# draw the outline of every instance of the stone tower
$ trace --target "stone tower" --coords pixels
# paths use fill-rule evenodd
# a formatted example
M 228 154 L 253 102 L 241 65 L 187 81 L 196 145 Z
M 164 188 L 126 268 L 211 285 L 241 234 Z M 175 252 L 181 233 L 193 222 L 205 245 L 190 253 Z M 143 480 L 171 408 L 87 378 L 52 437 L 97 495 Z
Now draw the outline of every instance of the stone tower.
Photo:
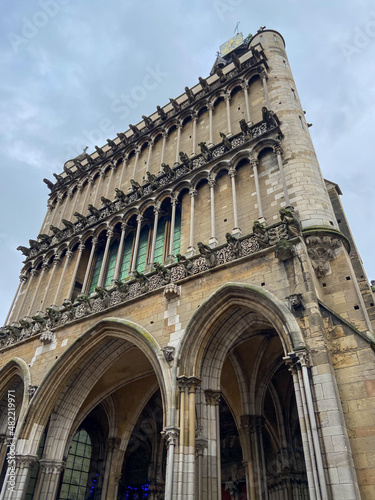
M 100 147 L 67 161 L 54 182 L 44 179 L 49 189 L 48 210 L 39 235 L 20 250 L 26 255 L 18 289 L 0 336 L 0 435 L 1 499 L 125 499 L 142 498 L 176 500 L 374 499 L 375 495 L 375 408 L 374 299 L 339 199 L 340 187 L 322 176 L 287 57 L 283 37 L 274 30 L 260 29 L 254 37 L 238 34 L 223 45 L 209 76 L 162 107 Z

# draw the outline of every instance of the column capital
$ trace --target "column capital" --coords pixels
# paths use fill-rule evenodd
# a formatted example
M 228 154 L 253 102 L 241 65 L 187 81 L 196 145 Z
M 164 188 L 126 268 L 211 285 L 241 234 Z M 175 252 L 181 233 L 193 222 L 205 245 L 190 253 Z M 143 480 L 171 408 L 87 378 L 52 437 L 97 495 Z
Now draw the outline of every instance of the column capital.
M 277 156 L 281 156 L 283 154 L 283 150 L 281 146 L 280 145 L 277 145 L 273 146 L 273 151 L 276 157 Z
M 118 450 L 121 444 L 121 438 L 117 437 L 109 437 L 107 440 L 107 446 L 109 450 L 113 452 L 113 451 Z
M 111 161 L 110 165 L 110 169 L 114 171 L 117 169 L 117 164 L 115 162 Z
M 43 260 L 42 264 L 41 265 L 42 270 L 46 272 L 48 272 L 50 267 L 47 260 Z
M 141 224 L 143 220 L 143 216 L 140 214 L 138 214 L 136 219 L 138 224 Z
M 85 243 L 84 243 L 81 241 L 78 246 L 78 248 L 79 252 L 83 252 L 85 248 Z
M 66 254 L 66 258 L 69 260 L 71 260 L 73 256 L 73 251 L 69 250 L 67 250 Z
M 189 394 L 191 392 L 195 392 L 201 381 L 197 377 L 193 377 L 181 376 L 177 378 L 178 386 L 181 392 L 184 391 L 188 390 Z
M 25 283 L 27 281 L 28 277 L 26 274 L 21 272 L 20 277 L 19 275 L 19 279 L 21 283 Z
M 121 230 L 124 231 L 126 230 L 128 226 L 127 222 L 122 222 L 121 225 Z
M 198 113 L 195 112 L 191 114 L 191 118 L 193 121 L 197 121 L 198 119 Z
M 230 100 L 231 96 L 232 95 L 228 92 L 225 92 L 223 95 L 224 99 L 226 102 Z
M 244 80 L 241 84 L 242 91 L 243 90 L 245 91 L 248 90 L 249 86 L 247 82 L 245 81 Z
M 161 204 L 159 203 L 157 203 L 154 207 L 153 211 L 155 215 L 160 213 L 161 208 Z
M 208 184 L 210 188 L 214 188 L 216 184 L 216 180 L 213 178 L 209 178 L 208 180 Z
M 221 392 L 216 390 L 215 390 L 208 389 L 204 391 L 205 395 L 206 403 L 207 404 L 211 406 L 217 406 L 219 403 L 221 395 Z
M 258 168 L 259 164 L 259 160 L 257 158 L 251 157 L 250 160 L 250 164 L 252 168 Z
M 254 415 L 248 414 L 250 415 L 241 415 L 240 418 L 241 428 L 249 432 L 254 432 L 258 434 L 262 432 L 263 426 L 264 428 L 265 418 L 261 415 Z
M 165 427 L 161 434 L 165 440 L 167 446 L 171 446 L 171 445 L 175 446 L 177 443 L 179 435 L 179 428 L 174 426 L 167 426 L 169 427 Z
M 304 349 L 300 350 L 296 351 L 298 352 L 291 352 L 287 354 L 289 355 L 283 358 L 283 359 L 288 368 L 291 373 L 296 373 L 297 370 L 301 369 L 301 367 L 305 366 L 309 366 L 309 360 L 307 351 Z
M 141 148 L 139 147 L 138 146 L 135 150 L 136 155 L 139 155 L 141 152 Z
M 189 194 L 191 198 L 197 196 L 198 193 L 196 189 L 190 189 L 189 192 Z
M 168 131 L 164 129 L 162 131 L 162 135 L 163 139 L 166 139 L 168 136 Z
M 176 125 L 177 129 L 180 130 L 183 128 L 183 125 L 181 121 L 178 121 Z
M 228 172 L 228 174 L 230 178 L 234 178 L 237 174 L 237 172 L 235 168 L 233 167 L 231 167 Z
M 114 232 L 113 228 L 108 228 L 106 232 L 106 235 L 107 239 L 111 239 L 113 237 L 114 233 Z
M 269 78 L 268 77 L 268 75 L 265 69 L 266 68 L 261 68 L 259 72 L 259 74 L 260 78 L 265 79 Z
M 97 237 L 93 237 L 95 238 L 92 238 L 92 247 L 96 247 L 96 246 L 98 243 L 99 239 Z
M 38 273 L 37 269 L 33 268 L 30 270 L 30 274 L 34 279 L 38 274 Z
M 214 108 L 214 103 L 212 102 L 208 102 L 207 105 L 207 109 L 209 110 L 213 110 Z
M 61 261 L 61 252 L 56 251 L 54 256 L 53 261 L 54 264 L 57 268 L 60 265 Z
M 21 455 L 16 455 L 16 463 L 18 468 L 22 469 L 26 468 L 30 468 L 35 463 L 39 460 L 37 455 L 23 455 L 19 454 Z
M 61 473 L 64 469 L 66 464 L 65 461 L 61 460 L 49 459 L 40 459 L 39 462 L 41 470 L 44 474 L 52 474 L 57 475 Z

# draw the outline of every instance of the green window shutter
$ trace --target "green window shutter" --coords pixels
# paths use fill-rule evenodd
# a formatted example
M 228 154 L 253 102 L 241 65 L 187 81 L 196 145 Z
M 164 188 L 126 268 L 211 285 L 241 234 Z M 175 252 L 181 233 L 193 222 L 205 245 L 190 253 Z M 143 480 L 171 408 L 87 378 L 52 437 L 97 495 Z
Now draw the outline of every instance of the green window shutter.
M 173 254 L 175 258 L 178 253 L 180 253 L 181 228 L 181 209 L 178 205 L 176 208 L 175 219 L 175 225 L 173 239 Z
M 131 232 L 126 238 L 124 244 L 124 250 L 121 268 L 120 275 L 120 281 L 124 281 L 128 275 L 129 274 L 129 270 L 133 244 L 134 232 Z
M 136 264 L 136 268 L 138 272 L 143 273 L 145 268 L 147 251 L 148 246 L 149 226 L 147 225 L 141 229 L 139 241 Z
M 93 292 L 98 283 L 101 268 L 104 254 L 104 248 L 97 252 L 96 257 L 95 264 L 92 276 L 91 283 L 89 291 L 89 294 Z
M 162 217 L 158 222 L 157 232 L 156 236 L 155 247 L 154 257 L 153 261 L 162 264 L 163 260 L 163 253 L 165 237 L 165 229 L 167 220 L 166 217 Z
M 120 242 L 117 241 L 113 242 L 110 248 L 106 273 L 104 284 L 104 288 L 107 288 L 110 284 L 112 280 L 114 273 L 119 244 L 119 243 Z

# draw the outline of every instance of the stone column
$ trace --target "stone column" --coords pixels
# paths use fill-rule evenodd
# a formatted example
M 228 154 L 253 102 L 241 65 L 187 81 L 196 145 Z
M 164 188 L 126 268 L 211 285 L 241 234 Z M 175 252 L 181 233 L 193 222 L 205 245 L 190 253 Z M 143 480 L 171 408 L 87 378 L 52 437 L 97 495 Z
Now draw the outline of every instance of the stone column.
M 98 238 L 95 237 L 92 239 L 92 243 L 91 250 L 87 267 L 82 287 L 82 292 L 83 294 L 87 294 L 88 290 L 88 282 L 90 275 L 93 260 L 98 242 Z
M 189 246 L 187 250 L 187 254 L 189 257 L 193 255 L 196 252 L 194 248 L 194 207 L 195 203 L 194 200 L 198 193 L 196 189 L 190 189 L 190 193 L 189 191 L 191 201 L 190 208 L 190 225 L 189 242 Z
M 87 189 L 85 195 L 84 202 L 83 200 L 82 211 L 84 216 L 87 211 L 87 201 L 91 188 L 92 190 L 92 185 L 94 184 L 94 180 L 92 176 L 90 175 L 88 176 Z
M 81 241 L 78 247 L 78 254 L 75 265 L 71 282 L 70 287 L 68 293 L 68 299 L 71 299 L 73 294 L 76 279 L 79 268 L 80 262 L 85 246 Z M 82 290 L 83 292 L 83 287 Z
M 53 264 L 48 283 L 45 289 L 45 290 L 41 304 L 40 309 L 43 310 L 47 296 L 49 293 L 50 288 L 54 275 L 56 268 L 60 266 L 61 260 L 61 255 L 55 252 L 55 256 L 53 260 Z
M 154 142 L 152 141 L 150 141 L 149 144 L 148 154 L 146 168 L 146 172 L 150 171 L 149 170 L 149 167 L 151 159 L 152 149 L 154 145 Z
M 73 204 L 72 202 L 72 207 L 69 215 L 68 220 L 72 220 L 74 212 L 76 211 L 76 207 L 77 203 L 81 196 L 81 194 L 83 190 L 83 185 L 81 181 L 80 181 L 77 186 L 77 190 L 75 198 Z
M 136 267 L 136 263 L 138 252 L 139 240 L 140 236 L 141 226 L 143 219 L 143 217 L 139 214 L 137 217 L 137 226 L 135 242 L 131 268 L 131 272 L 133 273 L 135 271 Z
M 227 126 L 228 130 L 227 137 L 231 137 L 232 135 L 231 125 L 230 106 L 230 101 L 231 97 L 229 92 L 228 94 L 227 91 L 224 95 L 225 103 L 226 101 L 227 120 Z
M 105 464 L 105 469 L 101 496 L 102 500 L 106 500 L 107 498 L 111 498 L 110 494 L 111 492 L 110 483 L 111 473 L 115 468 L 117 461 L 117 457 L 121 443 L 121 439 L 116 437 L 111 437 L 107 439 L 107 446 Z
M 109 196 L 109 191 L 112 184 L 112 180 L 115 172 L 117 168 L 116 164 L 113 162 L 111 162 L 111 164 L 110 171 L 111 169 L 110 177 L 108 181 L 106 190 L 105 195 L 106 198 L 110 197 Z
M 71 250 L 67 250 L 66 254 L 65 255 L 65 260 L 64 265 L 59 282 L 56 292 L 54 297 L 53 304 L 57 304 L 57 300 L 62 286 L 63 281 L 64 283 L 64 278 L 67 266 L 68 266 L 68 262 L 71 261 L 72 257 L 73 257 L 73 253 Z
M 107 237 L 105 249 L 103 258 L 100 272 L 98 281 L 98 285 L 99 287 L 103 287 L 107 268 L 108 258 L 109 251 L 111 242 L 114 234 L 113 229 L 109 228 L 106 233 L 106 237 Z
M 207 449 L 208 441 L 204 437 L 196 436 L 196 450 L 197 468 L 196 473 L 197 471 L 197 476 L 196 480 L 197 486 L 197 500 L 205 500 L 203 492 L 203 460 L 204 450 Z
M 254 178 L 256 193 L 258 209 L 258 219 L 261 223 L 265 223 L 266 221 L 263 214 L 262 204 L 259 183 L 258 172 L 259 160 L 255 159 L 256 158 L 251 158 L 250 160 L 250 164 L 253 170 Z
M 192 154 L 195 155 L 196 155 L 196 129 L 198 117 L 196 113 L 195 112 L 192 116 L 193 125 L 192 142 Z
M 31 467 L 38 461 L 38 456 L 34 455 L 21 455 L 17 454 L 15 457 L 15 463 L 11 462 L 8 467 L 4 481 L 4 486 L 0 493 L 0 500 L 23 500 L 25 497 L 30 476 Z M 12 470 L 12 466 L 15 466 L 15 470 Z
M 172 212 L 171 217 L 170 239 L 169 244 L 169 257 L 172 258 L 173 254 L 173 245 L 175 226 L 175 218 L 176 212 L 177 198 L 175 197 L 171 197 Z
M 219 411 L 220 391 L 208 390 L 204 390 L 207 408 L 207 420 L 208 444 L 206 460 L 207 459 L 205 470 L 207 475 L 205 479 L 207 482 L 207 500 L 221 500 L 221 470 L 220 447 L 220 434 Z
M 165 149 L 166 144 L 166 140 L 168 136 L 168 135 L 167 131 L 163 130 L 162 135 L 163 138 L 162 143 L 161 160 L 161 164 L 164 163 Z
M 283 189 L 284 199 L 287 207 L 291 205 L 287 188 L 284 171 L 282 157 L 283 151 L 281 147 L 279 146 L 274 146 L 273 150 L 277 160 L 280 173 L 280 177 Z
M 51 500 L 56 498 L 57 490 L 59 483 L 61 473 L 65 467 L 65 462 L 61 460 L 47 459 L 40 459 L 39 462 L 40 467 L 39 471 L 37 484 L 35 489 L 34 498 L 37 498 L 39 500 Z
M 30 287 L 32 282 L 34 282 L 34 278 L 36 278 L 38 274 L 38 272 L 36 269 L 32 268 L 29 272 L 29 274 L 33 279 L 28 278 L 28 282 L 26 290 L 24 294 L 18 311 L 18 315 L 21 316 L 21 312 L 23 308 L 25 301 L 26 297 L 28 296 Z
M 124 241 L 127 227 L 128 227 L 127 223 L 123 222 L 121 224 L 121 234 L 120 241 L 117 254 L 115 267 L 113 279 L 112 282 L 119 280 L 120 276 L 122 262 L 123 254 Z
M 267 81 L 267 74 L 265 70 L 263 69 L 260 74 L 260 79 L 261 77 L 262 81 L 264 92 L 266 103 L 267 109 L 271 110 L 271 108 L 268 90 Z
M 180 138 L 181 134 L 182 124 L 179 122 L 177 126 L 177 140 L 176 151 L 176 155 L 175 164 L 179 164 L 180 162 L 179 154 L 180 150 Z
M 99 174 L 96 188 L 94 198 L 91 205 L 96 206 L 97 199 L 100 188 L 106 175 L 103 167 L 101 170 L 100 168 L 100 174 Z
M 211 220 L 211 236 L 209 240 L 209 246 L 211 247 L 215 247 L 218 243 L 218 241 L 216 237 L 215 224 L 215 215 L 214 194 L 214 189 L 216 182 L 214 178 L 210 176 L 208 180 L 208 183 L 210 191 L 210 202 L 211 208 L 210 206 Z
M 248 92 L 249 85 L 245 82 L 244 81 L 241 85 L 241 89 L 242 88 L 245 100 L 245 104 L 247 120 L 248 124 L 251 124 L 250 109 L 249 105 Z
M 236 196 L 236 192 L 235 177 L 237 173 L 235 169 L 236 168 L 231 167 L 228 172 L 228 174 L 231 179 L 232 194 L 233 202 L 234 225 L 234 227 L 232 230 L 232 235 L 239 237 L 241 234 L 241 230 L 238 225 L 237 201 Z
M 137 148 L 135 151 L 136 154 L 135 157 L 134 165 L 133 170 L 132 179 L 135 179 L 136 170 L 138 162 L 139 156 L 141 152 L 140 148 Z
M 167 451 L 166 477 L 165 482 L 165 500 L 172 500 L 174 479 L 174 460 L 175 448 L 178 442 L 179 430 L 177 427 L 170 426 L 165 428 L 163 432 L 164 437 L 166 441 Z
M 152 237 L 152 241 L 150 257 L 150 263 L 151 265 L 154 261 L 154 256 L 155 250 L 156 240 L 158 225 L 158 221 L 160 210 L 160 204 L 159 204 L 154 207 L 154 221 Z
M 4 325 L 7 325 L 9 319 L 12 313 L 13 308 L 16 301 L 23 288 L 24 284 L 27 280 L 28 279 L 26 274 L 21 273 L 19 277 L 20 281 L 18 285 L 17 290 L 15 294 L 10 307 L 7 315 L 4 322 Z
M 44 276 L 49 270 L 49 266 L 47 261 L 43 259 L 43 262 L 41 266 L 41 270 L 38 282 L 35 290 L 33 296 L 31 303 L 28 310 L 28 315 L 32 315 L 35 302 L 37 296 L 39 291 L 40 286 Z M 36 309 L 40 310 L 40 306 Z
M 214 104 L 212 103 L 208 103 L 207 106 L 209 113 L 209 136 L 208 147 L 213 146 L 213 114 Z
M 127 166 L 128 156 L 129 155 L 125 155 L 123 161 L 121 168 L 122 169 L 121 172 L 119 181 L 118 185 L 118 189 L 122 190 L 121 189 L 123 180 L 124 173 L 126 169 Z

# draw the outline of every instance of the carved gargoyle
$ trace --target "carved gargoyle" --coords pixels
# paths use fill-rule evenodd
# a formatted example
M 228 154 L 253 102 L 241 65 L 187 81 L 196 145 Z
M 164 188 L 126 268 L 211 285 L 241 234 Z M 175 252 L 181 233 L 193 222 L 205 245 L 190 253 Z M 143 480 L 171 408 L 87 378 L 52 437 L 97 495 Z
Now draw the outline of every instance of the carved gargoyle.
M 110 207 L 112 204 L 111 200 L 108 199 L 103 196 L 101 196 L 101 201 L 105 207 Z
M 239 258 L 242 254 L 242 250 L 241 243 L 239 240 L 229 233 L 226 233 L 225 237 L 228 245 L 228 248 L 231 252 L 234 258 Z
M 171 271 L 157 262 L 154 262 L 153 265 L 154 270 L 156 271 L 159 276 L 161 276 L 162 280 L 163 280 L 163 284 L 167 284 L 170 282 L 171 276 Z
M 42 233 L 41 233 L 37 236 L 37 240 L 40 240 L 41 242 L 48 241 L 50 238 L 50 236 L 46 234 Z
M 180 152 L 179 155 L 181 163 L 185 166 L 190 170 L 192 170 L 193 166 L 193 164 L 192 160 L 188 157 L 186 153 L 182 152 Z
M 216 266 L 217 260 L 216 254 L 212 248 L 205 244 L 201 242 L 197 242 L 198 249 L 199 251 L 202 256 L 204 256 L 207 264 L 210 268 Z
M 249 127 L 245 119 L 241 119 L 239 123 L 240 125 L 241 130 L 245 136 L 251 135 L 251 132 Z
M 100 158 L 104 158 L 105 157 L 105 153 L 102 148 L 101 148 L 96 145 L 95 146 L 96 152 L 97 152 Z
M 88 210 L 90 213 L 90 215 L 97 217 L 95 218 L 100 218 L 101 213 L 100 212 L 98 209 L 91 204 L 88 205 Z
M 55 173 L 53 173 L 53 175 L 55 178 L 58 184 L 62 183 L 64 179 L 61 177 L 62 176 Z
M 133 189 L 138 195 L 139 197 L 143 196 L 143 188 L 138 182 L 133 179 L 131 179 L 130 182 Z
M 161 119 L 164 120 L 168 117 L 167 116 L 164 110 L 159 106 L 157 106 L 157 111 Z
M 224 150 L 227 151 L 231 150 L 232 149 L 232 145 L 231 143 L 224 133 L 220 132 L 220 137 L 222 138 L 222 142 L 224 146 Z
M 195 96 L 192 91 L 192 90 L 188 88 L 190 87 L 185 87 L 185 91 L 188 98 L 189 103 L 191 103 L 195 101 Z
M 224 74 L 222 69 L 219 66 L 216 70 L 216 74 L 220 77 L 219 78 L 220 83 L 224 83 L 225 82 L 227 78 L 225 74 Z
M 39 250 L 41 244 L 38 241 L 30 239 L 29 242 L 30 248 L 33 249 Z
M 125 144 L 127 144 L 128 140 L 128 139 L 124 133 L 117 133 L 118 138 Z
M 74 231 L 75 226 L 74 225 L 72 222 L 65 219 L 61 219 L 63 220 L 61 221 L 68 230 L 73 231 Z
M 61 239 L 63 236 L 63 231 L 55 226 L 51 225 L 50 224 L 50 229 L 53 233 L 56 238 Z
M 140 287 L 142 291 L 145 291 L 148 287 L 148 279 L 144 274 L 139 272 L 136 270 L 134 271 L 133 272 L 133 276 L 134 280 L 140 284 Z
M 129 197 L 121 190 L 117 188 L 115 188 L 115 201 L 119 201 L 122 203 L 127 204 L 129 201 Z
M 207 79 L 205 79 L 201 77 L 198 78 L 198 79 L 201 86 L 204 91 L 207 92 L 209 91 L 209 85 L 206 80 Z
M 103 299 L 109 296 L 109 292 L 104 288 L 99 286 L 97 286 L 94 291 L 98 296 L 101 299 Z
M 75 212 L 74 211 L 73 216 L 77 218 L 79 222 L 84 223 L 86 223 L 87 220 L 85 216 L 78 212 Z
M 266 122 L 268 125 L 273 126 L 277 126 L 278 124 L 277 120 L 273 111 L 269 110 L 266 107 L 262 107 L 262 121 Z
M 173 176 L 174 174 L 174 172 L 168 164 L 164 163 L 161 164 L 161 165 L 163 173 L 168 176 Z
M 24 256 L 28 257 L 30 254 L 30 249 L 24 246 L 18 246 L 17 249 L 17 251 L 21 251 Z
M 79 173 L 83 173 L 84 172 L 84 168 L 82 166 L 81 162 L 79 160 L 75 159 L 73 159 L 73 162 L 76 168 Z
M 148 170 L 146 173 L 147 179 L 150 184 L 152 189 L 154 190 L 158 188 L 159 187 L 159 183 L 155 175 L 151 174 Z
M 211 152 L 206 145 L 206 142 L 201 142 L 197 144 L 200 147 L 202 155 L 206 161 L 208 161 L 212 158 L 212 154 Z
M 54 186 L 54 183 L 49 180 L 50 179 L 44 178 L 43 181 L 47 186 L 50 190 L 52 190 Z
M 94 159 L 89 154 L 85 153 L 84 156 L 87 161 L 89 165 L 94 165 L 95 163 Z
M 79 304 L 79 305 L 83 304 L 89 308 L 90 309 L 91 309 L 91 305 L 89 297 L 85 294 L 81 293 L 83 294 L 79 294 L 76 298 L 75 303 Z
M 129 290 L 129 285 L 120 281 L 121 280 L 116 280 L 115 279 L 114 284 L 117 290 L 121 293 L 125 295 L 128 294 Z
M 107 144 L 109 145 L 111 149 L 115 151 L 118 147 L 118 145 L 113 141 L 109 139 L 107 139 Z
M 264 248 L 268 246 L 269 244 L 269 236 L 266 227 L 261 223 L 257 220 L 255 220 L 253 226 L 252 230 L 255 237 L 258 243 L 260 248 Z
M 194 264 L 191 260 L 187 259 L 185 256 L 181 254 L 177 254 L 176 256 L 177 258 L 178 264 L 181 264 L 185 269 L 187 275 L 191 275 L 193 270 Z
M 175 99 L 171 98 L 169 99 L 173 107 L 175 112 L 179 112 L 180 110 L 180 106 Z
M 287 225 L 287 229 L 289 237 L 294 237 L 300 235 L 301 233 L 301 224 L 299 219 L 294 211 L 283 208 L 281 208 L 279 212 L 280 214 L 281 221 Z
M 52 305 L 52 306 L 46 308 L 46 314 L 51 322 L 54 323 L 58 322 L 61 316 L 61 312 L 59 309 L 56 305 Z
M 137 137 L 138 136 L 140 132 L 138 128 L 135 126 L 131 124 L 129 124 L 129 127 L 132 131 L 135 137 Z
M 149 128 L 153 127 L 154 123 L 152 119 L 151 118 L 144 115 L 142 115 L 142 119 L 143 119 L 147 127 Z
M 232 51 L 231 58 L 232 56 L 232 61 L 234 64 L 237 70 L 241 70 L 242 63 L 240 61 L 237 55 L 233 52 Z
M 64 165 L 63 169 L 67 176 L 69 180 L 72 180 L 74 178 L 74 174 L 68 167 Z

